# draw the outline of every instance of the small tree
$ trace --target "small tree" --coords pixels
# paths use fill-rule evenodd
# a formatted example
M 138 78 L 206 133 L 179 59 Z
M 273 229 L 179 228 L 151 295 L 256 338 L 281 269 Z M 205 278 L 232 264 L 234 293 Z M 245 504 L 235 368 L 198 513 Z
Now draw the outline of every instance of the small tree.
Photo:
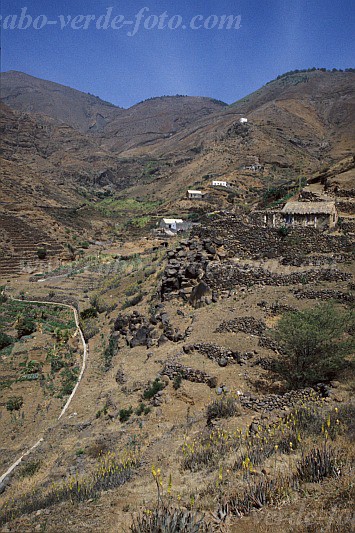
M 286 380 L 291 389 L 312 385 L 318 382 L 332 380 L 345 364 L 345 357 L 353 351 L 355 347 L 354 341 L 349 334 L 354 326 L 354 313 L 338 310 L 333 304 L 328 302 L 309 310 L 286 313 L 279 321 L 274 331 L 275 337 L 282 348 L 283 353 L 276 365 L 276 370 L 281 377 Z
M 15 411 L 19 411 L 22 408 L 23 404 L 23 397 L 21 396 L 13 397 L 9 398 L 6 404 L 6 409 L 11 412 Z
M 47 251 L 46 248 L 42 247 L 37 249 L 37 255 L 40 260 L 44 260 L 45 259 L 47 255 Z
M 0 350 L 10 345 L 14 342 L 14 339 L 8 335 L 2 332 L 0 332 Z
M 20 338 L 27 335 L 31 335 L 36 329 L 36 325 L 34 321 L 29 317 L 20 317 L 17 326 L 18 338 Z

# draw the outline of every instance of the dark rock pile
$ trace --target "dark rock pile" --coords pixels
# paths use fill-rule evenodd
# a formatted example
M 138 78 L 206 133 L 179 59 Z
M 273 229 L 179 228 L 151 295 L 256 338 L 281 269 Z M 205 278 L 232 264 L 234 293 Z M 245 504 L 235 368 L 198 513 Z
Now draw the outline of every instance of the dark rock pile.
M 336 290 L 329 289 L 315 290 L 305 290 L 297 289 L 293 291 L 296 298 L 301 299 L 310 299 L 325 300 L 332 299 L 347 303 L 354 302 L 355 298 L 353 293 L 349 292 L 344 292 Z
M 183 349 L 185 353 L 190 353 L 194 351 L 198 351 L 198 352 L 212 360 L 217 362 L 219 366 L 224 367 L 232 363 L 238 363 L 241 361 L 242 357 L 240 353 L 235 351 L 230 350 L 211 343 L 195 343 L 197 344 L 185 345 Z
M 125 339 L 128 345 L 132 348 L 138 346 L 145 346 L 149 348 L 154 345 L 160 345 L 169 340 L 173 342 L 179 342 L 187 339 L 191 332 L 191 328 L 187 328 L 184 332 L 180 332 L 178 328 L 174 328 L 171 323 L 168 315 L 160 303 L 155 309 L 156 312 L 152 314 L 149 318 L 141 314 L 137 311 L 133 311 L 132 315 L 126 315 L 120 314 L 117 318 L 114 325 L 114 330 L 120 333 Z
M 265 323 L 261 320 L 256 319 L 253 317 L 238 317 L 228 321 L 224 321 L 219 325 L 215 331 L 218 333 L 231 332 L 241 332 L 258 336 L 262 335 L 266 329 Z
M 284 313 L 289 312 L 297 311 L 297 309 L 291 306 L 277 302 L 271 303 L 273 304 L 268 304 L 268 302 L 264 301 L 260 301 L 257 305 L 263 309 L 268 313 L 269 313 L 274 316 L 276 316 Z
M 180 296 L 187 301 L 188 300 L 196 306 L 213 301 L 214 295 L 211 295 L 209 287 L 202 281 L 208 262 L 218 257 L 216 245 L 208 239 L 201 242 L 197 239 L 183 240 L 176 249 L 167 252 L 167 256 L 168 262 L 163 275 L 160 291 L 162 301 L 166 300 L 174 296 Z

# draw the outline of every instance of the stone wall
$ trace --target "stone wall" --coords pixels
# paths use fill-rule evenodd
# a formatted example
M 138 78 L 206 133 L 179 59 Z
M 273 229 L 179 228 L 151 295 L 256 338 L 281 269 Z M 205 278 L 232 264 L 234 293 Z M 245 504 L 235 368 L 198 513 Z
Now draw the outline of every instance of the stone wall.
M 337 201 L 336 204 L 338 211 L 343 212 L 350 214 L 355 214 L 355 203 L 351 201 Z
M 216 331 L 217 333 L 230 332 L 241 332 L 254 335 L 259 336 L 263 334 L 266 328 L 265 323 L 261 320 L 256 319 L 253 317 L 238 317 L 228 321 L 224 321 L 217 327 Z
M 223 214 L 212 217 L 203 221 L 200 226 L 192 231 L 192 235 L 198 236 L 201 241 L 208 239 L 213 243 L 222 242 L 230 255 L 245 259 L 250 258 L 254 259 L 278 257 L 285 257 L 289 258 L 306 256 L 315 252 L 319 254 L 343 254 L 350 251 L 351 242 L 347 236 L 323 232 L 311 227 L 305 228 L 288 228 L 288 233 L 283 236 L 279 229 L 261 227 L 257 224 L 253 224 L 252 215 L 249 221 L 242 220 L 240 216 L 229 214 Z
M 296 298 L 301 299 L 308 299 L 327 300 L 332 299 L 340 301 L 346 303 L 351 303 L 355 301 L 355 297 L 353 293 L 349 291 L 348 293 L 336 290 L 329 289 L 315 290 L 307 290 L 297 289 L 293 291 Z
M 291 391 L 282 395 L 272 394 L 259 398 L 251 394 L 245 394 L 239 397 L 242 406 L 257 411 L 272 411 L 276 409 L 282 409 L 284 408 L 289 409 L 298 405 L 311 401 L 320 401 L 321 395 L 312 388 L 306 388 L 306 389 Z
M 168 262 L 161 281 L 160 292 L 162 301 L 175 297 L 181 297 L 196 307 L 214 302 L 222 291 L 229 291 L 239 286 L 264 285 L 280 286 L 323 281 L 346 281 L 350 275 L 329 267 L 348 261 L 354 253 L 350 237 L 346 235 L 336 235 L 319 231 L 313 228 L 290 229 L 286 235 L 276 229 L 262 228 L 251 224 L 246 220 L 231 214 L 223 214 L 208 218 L 197 228 L 194 228 L 190 239 L 181 241 L 177 249 L 168 251 L 167 256 Z M 277 258 L 283 265 L 302 266 L 315 266 L 319 268 L 288 274 L 275 274 L 261 267 L 243 266 L 228 261 L 232 257 L 252 260 Z
M 203 383 L 207 384 L 211 388 L 215 388 L 217 385 L 217 378 L 211 376 L 205 372 L 198 369 L 195 369 L 188 367 L 176 362 L 167 362 L 162 370 L 161 374 L 168 376 L 172 381 L 175 377 L 179 376 L 183 379 L 187 380 L 191 382 L 199 383 Z
M 242 357 L 240 353 L 235 351 L 230 350 L 211 343 L 194 343 L 196 344 L 186 345 L 183 348 L 184 352 L 188 354 L 194 351 L 196 351 L 216 362 L 219 366 L 224 367 L 229 364 L 238 363 L 240 362 Z
M 230 262 L 226 262 L 222 264 L 218 262 L 211 262 L 206 273 L 205 281 L 210 286 L 212 290 L 229 290 L 239 286 L 263 285 L 276 286 L 284 286 L 298 284 L 307 284 L 322 281 L 346 281 L 351 279 L 351 275 L 336 269 L 328 269 L 310 270 L 288 274 L 277 274 L 267 271 L 260 267 L 255 268 L 248 266 L 240 266 Z

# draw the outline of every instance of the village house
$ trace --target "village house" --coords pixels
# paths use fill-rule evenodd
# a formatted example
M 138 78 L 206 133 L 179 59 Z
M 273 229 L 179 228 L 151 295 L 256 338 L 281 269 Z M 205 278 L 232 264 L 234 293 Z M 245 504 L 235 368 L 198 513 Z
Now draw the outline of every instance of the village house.
M 315 202 L 309 201 L 305 202 L 293 201 L 286 203 L 282 210 L 268 210 L 255 212 L 253 217 L 256 223 L 260 223 L 261 217 L 263 227 L 279 228 L 283 226 L 290 227 L 312 227 L 321 229 L 327 227 L 332 228 L 337 224 L 338 218 L 338 213 L 334 201 L 319 201 Z
M 163 218 L 160 222 L 159 229 L 168 235 L 174 235 L 177 233 L 191 229 L 193 224 L 189 221 L 185 221 L 182 219 L 167 218 Z
M 203 194 L 202 191 L 196 190 L 189 190 L 188 189 L 187 194 L 188 199 L 201 199 L 203 198 Z
M 224 187 L 228 187 L 228 183 L 225 181 L 221 181 L 216 180 L 212 181 L 212 186 L 217 187 L 217 186 Z
M 183 224 L 183 219 L 163 218 L 160 223 L 160 227 L 163 229 L 169 229 L 176 232 L 179 229 L 177 228 Z
M 246 170 L 250 170 L 254 172 L 261 172 L 263 170 L 263 166 L 260 164 L 251 164 L 253 165 L 244 166 L 245 171 Z
M 242 117 L 239 119 L 239 123 L 244 124 L 248 122 L 248 119 L 244 117 Z
M 303 202 L 291 201 L 286 204 L 282 210 L 285 225 L 300 226 L 311 226 L 317 228 L 329 227 L 330 228 L 334 227 L 337 223 L 338 219 L 338 213 L 334 201 Z

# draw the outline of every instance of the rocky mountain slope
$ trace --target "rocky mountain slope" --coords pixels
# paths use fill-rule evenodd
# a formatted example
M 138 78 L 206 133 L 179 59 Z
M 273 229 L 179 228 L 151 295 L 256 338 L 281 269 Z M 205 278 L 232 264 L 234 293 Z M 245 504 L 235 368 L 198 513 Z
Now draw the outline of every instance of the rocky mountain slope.
M 145 215 L 144 205 L 160 206 L 155 214 L 213 210 L 233 204 L 235 208 L 246 203 L 251 206 L 265 191 L 276 184 L 296 182 L 301 175 L 310 178 L 351 155 L 353 142 L 352 127 L 354 116 L 354 72 L 314 72 L 291 74 L 271 82 L 252 94 L 229 106 L 209 98 L 176 96 L 150 99 L 125 110 L 104 102 L 97 98 L 60 85 L 15 72 L 2 73 L 1 78 L 1 95 L 3 104 L 1 111 L 2 170 L 1 187 L 3 209 L 31 212 L 33 221 L 45 219 L 50 228 L 57 222 L 56 233 L 63 238 L 67 218 L 48 208 L 75 209 L 69 223 L 78 229 L 85 227 L 104 227 L 108 221 L 102 220 L 103 209 L 92 210 L 104 195 L 114 201 L 130 203 L 132 198 L 140 200 L 139 211 L 124 209 L 123 218 Z M 233 197 L 220 193 L 210 194 L 208 201 L 198 205 L 184 201 L 187 187 L 199 187 L 208 191 L 212 176 L 222 178 L 233 185 Z M 256 172 L 244 168 L 256 163 L 261 164 L 261 170 Z M 115 220 L 115 209 L 108 224 L 121 223 L 122 217 Z M 243 115 L 249 120 L 244 125 L 238 122 Z M 77 211 L 84 203 L 89 207 L 83 210 Z M 41 216 L 34 215 L 41 206 Z
M 59 121 L 63 122 L 84 133 L 101 131 L 106 123 L 121 112 L 119 108 L 94 96 L 50 81 L 44 80 L 16 71 L 10 71 L 1 74 L 0 80 L 1 86 L 0 92 L 3 103 L 16 110 L 27 113 L 40 113 L 51 117 Z

